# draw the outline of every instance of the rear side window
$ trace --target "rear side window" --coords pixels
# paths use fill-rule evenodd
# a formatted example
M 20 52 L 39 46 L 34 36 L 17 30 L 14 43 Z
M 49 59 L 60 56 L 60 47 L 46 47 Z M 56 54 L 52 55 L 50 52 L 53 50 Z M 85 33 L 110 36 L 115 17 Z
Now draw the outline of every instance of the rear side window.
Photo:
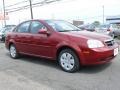
M 18 25 L 17 32 L 23 33 L 25 33 L 29 32 L 29 30 L 30 22 L 24 22 L 26 23 L 22 23 L 19 27 Z
M 31 25 L 31 29 L 30 32 L 34 34 L 37 34 L 40 29 L 46 29 L 46 28 L 43 24 L 38 21 L 33 21 Z

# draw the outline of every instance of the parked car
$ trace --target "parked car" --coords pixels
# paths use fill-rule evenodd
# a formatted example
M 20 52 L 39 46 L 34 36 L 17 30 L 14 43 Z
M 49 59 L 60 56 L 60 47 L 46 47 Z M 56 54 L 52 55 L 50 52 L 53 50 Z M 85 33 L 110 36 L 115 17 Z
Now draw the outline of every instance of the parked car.
M 23 54 L 35 56 L 45 58 L 52 60 L 57 60 L 59 64 L 64 71 L 70 72 L 74 72 L 78 70 L 81 66 L 86 65 L 94 65 L 106 63 L 111 61 L 118 53 L 118 45 L 111 37 L 106 35 L 102 35 L 97 33 L 85 31 L 80 30 L 80 29 L 73 25 L 65 21 L 59 20 L 29 20 L 31 21 L 26 21 L 18 25 L 13 31 L 13 32 L 8 33 L 6 37 L 6 41 L 5 43 L 6 47 L 10 52 L 10 56 L 15 59 L 19 57 L 21 53 L 22 54 Z
M 108 35 L 114 38 L 118 36 L 120 36 L 120 26 L 117 24 L 102 24 L 104 25 L 100 25 L 100 27 L 95 30 L 99 33 L 100 33 Z
M 1 41 L 5 41 L 6 34 L 9 32 L 13 32 L 12 31 L 15 26 L 16 25 L 6 25 L 5 27 L 0 30 L 0 39 Z
M 88 25 L 82 25 L 78 26 L 80 29 L 89 31 L 94 32 L 96 31 L 96 27 L 95 26 L 91 24 L 86 24 Z

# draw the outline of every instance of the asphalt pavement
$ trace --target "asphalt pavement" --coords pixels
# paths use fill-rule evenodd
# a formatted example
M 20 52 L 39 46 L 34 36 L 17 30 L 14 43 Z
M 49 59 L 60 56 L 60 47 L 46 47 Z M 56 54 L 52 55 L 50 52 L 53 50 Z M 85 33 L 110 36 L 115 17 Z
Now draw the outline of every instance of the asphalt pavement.
M 9 53 L 6 49 L 4 45 L 4 43 L 0 43 L 0 90 L 120 90 L 120 51 L 117 57 L 110 63 L 104 64 L 105 65 L 89 66 L 83 67 L 82 69 L 75 73 L 69 73 L 62 71 L 56 63 L 56 62 L 44 59 L 34 57 L 26 56 L 22 56 L 22 57 L 18 59 L 14 59 L 10 58 Z M 119 40 L 116 41 L 119 42 Z

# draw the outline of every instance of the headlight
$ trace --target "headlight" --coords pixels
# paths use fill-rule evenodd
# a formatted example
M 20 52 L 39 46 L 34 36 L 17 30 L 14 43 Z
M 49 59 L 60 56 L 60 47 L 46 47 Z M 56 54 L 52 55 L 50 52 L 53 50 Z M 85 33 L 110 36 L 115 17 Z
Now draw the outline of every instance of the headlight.
M 93 48 L 104 47 L 104 45 L 101 41 L 97 40 L 88 40 L 87 43 L 89 48 Z

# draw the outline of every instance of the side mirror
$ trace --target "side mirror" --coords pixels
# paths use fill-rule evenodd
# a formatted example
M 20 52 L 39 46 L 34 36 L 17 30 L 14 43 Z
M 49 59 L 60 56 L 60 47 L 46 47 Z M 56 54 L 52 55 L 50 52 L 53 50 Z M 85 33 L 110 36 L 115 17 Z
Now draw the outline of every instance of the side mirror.
M 50 35 L 51 33 L 45 29 L 41 29 L 37 32 L 40 34 L 43 34 Z

